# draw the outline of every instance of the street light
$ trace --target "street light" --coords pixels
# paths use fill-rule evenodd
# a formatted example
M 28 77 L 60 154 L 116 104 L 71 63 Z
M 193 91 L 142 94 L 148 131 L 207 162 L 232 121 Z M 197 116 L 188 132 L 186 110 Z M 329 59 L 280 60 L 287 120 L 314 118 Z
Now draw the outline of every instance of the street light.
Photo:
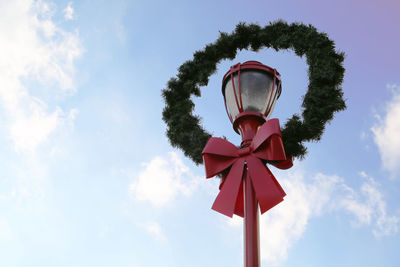
M 319 33 L 313 26 L 295 23 L 290 25 L 282 21 L 278 21 L 265 26 L 239 24 L 231 35 L 223 33 L 216 42 L 208 45 L 204 50 L 195 52 L 193 59 L 182 64 L 179 68 L 179 74 L 168 82 L 168 88 L 163 91 L 163 96 L 167 104 L 163 112 L 163 118 L 168 126 L 167 135 L 172 145 L 180 148 L 197 164 L 204 163 L 206 178 L 221 177 L 220 190 L 211 208 L 224 215 L 231 217 L 235 214 L 245 218 L 246 267 L 259 267 L 258 223 L 257 210 L 259 206 L 262 214 L 281 202 L 286 194 L 268 167 L 269 163 L 280 169 L 288 169 L 293 166 L 293 157 L 302 158 L 306 152 L 303 142 L 312 140 L 319 141 L 326 123 L 332 119 L 335 112 L 345 109 L 346 106 L 340 86 L 343 80 L 344 69 L 342 64 L 344 55 L 335 51 L 334 42 L 324 33 Z M 242 141 L 239 147 L 224 138 L 213 137 L 203 129 L 199 122 L 199 117 L 192 115 L 194 104 L 191 99 L 191 95 L 200 96 L 199 86 L 207 84 L 209 76 L 214 73 L 217 65 L 223 59 L 235 57 L 237 50 L 248 49 L 256 51 L 264 47 L 272 47 L 276 50 L 291 48 L 300 57 L 306 55 L 308 59 L 310 81 L 302 105 L 302 116 L 294 115 L 287 121 L 282 131 L 278 119 L 268 119 L 281 92 L 280 74 L 275 70 L 254 60 L 233 66 L 223 78 L 222 91 L 224 97 L 226 110 L 236 132 L 241 135 Z M 285 32 L 286 38 L 277 38 L 269 33 L 278 31 Z M 205 144 L 200 158 L 199 145 Z M 325 44 L 321 46 L 309 45 L 315 43 Z M 289 151 L 286 157 L 285 146 Z M 248 38 L 250 33 L 255 36 Z M 312 59 L 318 57 L 317 61 Z
M 239 63 L 231 67 L 231 69 L 224 75 L 223 79 L 222 92 L 224 96 L 225 104 L 229 118 L 233 124 L 235 130 L 239 133 L 237 129 L 238 123 L 237 119 L 250 114 L 267 119 L 273 111 L 275 104 L 281 93 L 281 84 L 280 75 L 276 70 L 271 68 L 256 61 L 248 61 L 242 64 Z
M 228 115 L 233 125 L 234 130 L 241 135 L 242 139 L 241 148 L 249 147 L 260 126 L 268 119 L 274 108 L 275 104 L 281 93 L 281 84 L 280 75 L 276 70 L 271 68 L 256 61 L 248 61 L 242 64 L 239 63 L 233 66 L 223 77 L 222 90 Z M 259 267 L 259 234 L 258 211 L 258 203 L 254 189 L 246 166 L 243 173 L 244 216 L 244 232 L 245 252 L 244 254 L 246 267 Z

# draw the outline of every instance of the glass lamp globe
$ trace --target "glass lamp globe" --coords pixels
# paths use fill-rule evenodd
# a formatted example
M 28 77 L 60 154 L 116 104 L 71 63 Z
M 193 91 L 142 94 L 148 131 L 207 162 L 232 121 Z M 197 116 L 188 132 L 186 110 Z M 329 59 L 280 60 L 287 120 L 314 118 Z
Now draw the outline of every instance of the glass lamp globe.
M 224 75 L 222 88 L 222 92 L 224 96 L 226 110 L 232 123 L 241 115 L 245 112 L 258 113 L 267 119 L 273 111 L 275 104 L 281 93 L 281 82 L 280 75 L 276 70 L 256 61 L 248 61 L 242 64 L 239 63 L 231 67 L 231 69 Z

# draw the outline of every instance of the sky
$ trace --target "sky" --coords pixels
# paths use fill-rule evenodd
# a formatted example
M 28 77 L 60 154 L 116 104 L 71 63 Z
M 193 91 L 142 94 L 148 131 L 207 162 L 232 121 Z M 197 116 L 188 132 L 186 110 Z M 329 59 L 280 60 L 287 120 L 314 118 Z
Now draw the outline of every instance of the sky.
M 239 22 L 257 23 L 263 26 L 278 19 L 312 25 L 335 41 L 337 50 L 346 53 L 343 88 L 347 109 L 338 113 L 327 126 L 321 141 L 306 144 L 309 152 L 304 160 L 294 160 L 294 167 L 288 170 L 271 169 L 287 194 L 284 201 L 260 217 L 260 252 L 262 266 L 345 266 L 394 266 L 400 265 L 400 96 L 400 33 L 400 3 L 395 0 L 353 0 L 321 1 L 317 0 L 247 1 L 182 1 L 104 1 L 0 0 L 0 266 L 9 267 L 62 267 L 113 266 L 118 267 L 243 266 L 243 235 L 241 217 L 229 218 L 210 209 L 218 191 L 218 179 L 205 179 L 204 167 L 195 165 L 178 149 L 171 146 L 165 134 L 166 126 L 161 116 L 164 106 L 161 91 L 183 62 L 191 59 L 194 52 L 217 39 L 220 32 L 232 32 Z M 202 117 L 202 125 L 216 137 L 225 136 L 233 143 L 240 144 L 240 137 L 233 130 L 225 111 L 221 90 L 222 77 L 231 65 L 249 60 L 257 60 L 278 70 L 282 77 L 282 92 L 271 117 L 279 118 L 282 124 L 295 113 L 300 113 L 301 100 L 308 87 L 307 62 L 292 52 L 263 49 L 258 52 L 240 51 L 235 59 L 222 61 L 199 98 L 194 98 L 196 114 Z

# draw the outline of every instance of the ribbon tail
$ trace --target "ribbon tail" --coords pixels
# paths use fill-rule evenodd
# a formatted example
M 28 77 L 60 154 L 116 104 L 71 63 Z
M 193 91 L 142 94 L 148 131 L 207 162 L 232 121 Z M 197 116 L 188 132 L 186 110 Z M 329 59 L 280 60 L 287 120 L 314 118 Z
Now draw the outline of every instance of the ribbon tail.
M 283 201 L 283 198 L 286 194 L 273 175 L 265 165 L 258 159 L 254 157 L 247 157 L 246 159 L 250 175 L 256 194 L 257 199 L 259 203 L 260 207 L 261 214 L 262 214 L 276 205 Z
M 233 216 L 235 209 L 237 198 L 242 180 L 244 163 L 244 159 L 240 159 L 235 162 L 231 168 L 227 177 L 218 195 L 213 204 L 212 209 L 225 215 L 231 217 Z
M 283 161 L 271 162 L 270 164 L 280 169 L 288 169 L 292 167 L 293 165 L 293 161 L 291 157 Z
M 236 201 L 234 214 L 235 214 L 241 217 L 244 217 L 244 202 L 243 185 L 243 179 L 242 179 Z

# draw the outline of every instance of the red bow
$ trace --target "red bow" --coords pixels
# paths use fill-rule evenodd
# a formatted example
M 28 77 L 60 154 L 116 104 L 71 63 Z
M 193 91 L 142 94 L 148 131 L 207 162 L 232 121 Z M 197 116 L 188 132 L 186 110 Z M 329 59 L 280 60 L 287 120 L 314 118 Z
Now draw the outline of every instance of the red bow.
M 278 119 L 271 119 L 266 122 L 260 127 L 249 146 L 244 148 L 238 148 L 231 143 L 223 139 L 219 138 L 211 137 L 208 141 L 202 152 L 207 178 L 210 178 L 222 172 L 223 182 L 220 187 L 220 191 L 212 207 L 215 210 L 227 216 L 232 217 L 234 213 L 243 217 L 243 173 L 247 170 L 243 167 L 247 164 L 247 169 L 260 206 L 261 213 L 265 212 L 276 205 L 281 202 L 286 194 L 271 172 L 262 160 L 275 161 L 271 164 L 281 169 L 288 169 L 293 165 L 291 158 L 287 159 L 284 151 Z

